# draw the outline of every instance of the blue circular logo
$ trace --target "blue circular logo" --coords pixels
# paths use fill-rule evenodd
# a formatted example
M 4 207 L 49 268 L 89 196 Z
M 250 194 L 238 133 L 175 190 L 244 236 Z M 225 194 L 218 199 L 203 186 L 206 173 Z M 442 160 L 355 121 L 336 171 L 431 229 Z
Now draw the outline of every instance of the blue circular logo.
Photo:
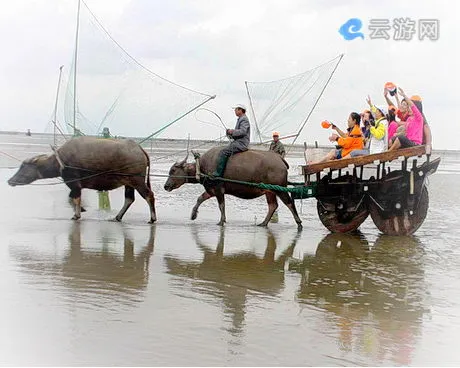
M 360 19 L 356 18 L 352 18 L 345 22 L 339 29 L 339 33 L 343 36 L 345 40 L 352 40 L 359 37 L 363 39 L 364 39 L 364 35 L 362 32 L 358 32 L 362 27 L 362 22 Z

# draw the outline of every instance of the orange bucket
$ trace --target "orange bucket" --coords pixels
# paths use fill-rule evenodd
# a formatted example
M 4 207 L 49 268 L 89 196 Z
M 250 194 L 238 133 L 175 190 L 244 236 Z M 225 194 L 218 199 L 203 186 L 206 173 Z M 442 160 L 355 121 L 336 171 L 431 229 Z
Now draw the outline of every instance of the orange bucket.
M 393 96 L 396 94 L 397 90 L 397 88 L 395 84 L 391 82 L 387 82 L 384 87 L 385 89 L 389 91 L 390 95 Z

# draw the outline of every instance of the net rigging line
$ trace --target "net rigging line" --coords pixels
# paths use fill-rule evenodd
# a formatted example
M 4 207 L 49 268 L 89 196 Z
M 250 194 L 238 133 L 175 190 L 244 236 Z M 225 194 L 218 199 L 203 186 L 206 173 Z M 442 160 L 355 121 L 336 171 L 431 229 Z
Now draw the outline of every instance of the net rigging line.
M 256 132 L 261 142 L 266 138 L 270 138 L 272 130 L 287 129 L 286 134 L 296 133 L 294 141 L 298 138 L 310 116 L 317 104 L 343 56 L 342 54 L 314 68 L 287 78 L 263 82 L 245 82 L 247 92 Z M 311 106 L 313 107 L 308 111 Z
M 181 88 L 189 91 L 195 93 L 208 97 L 212 97 L 211 95 L 200 92 L 184 86 L 178 84 L 166 78 L 161 76 L 145 66 L 139 62 L 118 43 L 111 35 L 108 31 L 101 23 L 87 5 L 84 0 L 80 0 L 91 15 L 94 19 L 94 20 L 101 29 L 112 42 L 131 60 L 142 69 L 154 76 L 164 81 Z
M 70 134 L 70 127 L 83 132 L 87 135 L 98 135 L 103 127 L 107 127 L 118 136 L 133 136 L 144 137 L 148 135 L 147 139 L 158 135 L 211 99 L 215 97 L 180 84 L 162 76 L 140 62 L 121 45 L 101 22 L 84 0 L 77 0 L 82 6 L 78 9 L 75 46 L 63 105 L 64 124 Z M 157 60 L 154 53 L 149 60 L 160 63 L 162 69 L 162 60 Z

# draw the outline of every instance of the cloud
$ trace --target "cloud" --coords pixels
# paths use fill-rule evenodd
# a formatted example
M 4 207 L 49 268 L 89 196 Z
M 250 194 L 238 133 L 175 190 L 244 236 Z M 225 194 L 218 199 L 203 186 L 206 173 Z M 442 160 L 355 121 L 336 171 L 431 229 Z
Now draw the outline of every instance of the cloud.
M 382 92 L 384 83 L 390 80 L 404 87 L 406 92 L 423 96 L 425 110 L 434 134 L 435 148 L 457 148 L 455 117 L 455 89 L 459 81 L 457 68 L 459 64 L 457 35 L 460 28 L 455 16 L 459 9 L 457 2 L 447 1 L 434 2 L 428 1 L 411 2 L 391 1 L 383 3 L 359 1 L 344 2 L 338 1 L 223 1 L 179 1 L 119 0 L 115 1 L 87 0 L 89 6 L 118 42 L 141 62 L 155 72 L 180 84 L 219 97 L 205 106 L 214 109 L 231 126 L 236 120 L 229 106 L 237 102 L 248 103 L 244 81 L 267 81 L 288 77 L 312 68 L 342 53 L 346 55 L 298 141 L 327 143 L 328 132 L 320 128 L 319 122 L 326 118 L 342 125 L 350 111 L 361 111 L 365 106 L 365 98 L 369 93 L 378 104 L 384 102 Z M 1 107 L 5 117 L 0 124 L 0 129 L 41 130 L 52 110 L 59 65 L 65 64 L 68 71 L 73 49 L 76 1 L 41 0 L 31 5 L 23 0 L 8 5 L 0 18 L 0 30 L 5 53 L 0 62 L 2 90 Z M 367 29 L 370 18 L 434 18 L 440 20 L 441 36 L 438 41 L 419 41 L 371 40 Z M 166 131 L 163 135 L 185 137 L 190 131 L 194 138 L 217 138 L 223 129 L 197 123 L 193 114 Z M 364 23 L 365 40 L 344 41 L 337 30 L 348 18 L 359 17 Z M 170 100 L 178 95 L 172 90 Z

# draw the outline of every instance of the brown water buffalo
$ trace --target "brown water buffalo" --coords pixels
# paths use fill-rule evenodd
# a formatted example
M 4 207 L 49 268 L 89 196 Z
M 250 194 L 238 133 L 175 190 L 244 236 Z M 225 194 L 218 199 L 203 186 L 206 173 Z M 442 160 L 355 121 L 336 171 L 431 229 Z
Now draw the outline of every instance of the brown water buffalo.
M 86 188 L 101 191 L 107 191 L 115 189 L 121 186 L 125 186 L 125 204 L 114 219 L 120 221 L 135 199 L 135 189 L 146 200 L 150 208 L 150 223 L 156 222 L 155 203 L 154 196 L 151 189 L 149 176 L 150 172 L 150 162 L 148 154 L 135 142 L 131 140 L 102 139 L 86 136 L 71 139 L 50 155 L 39 155 L 25 160 L 13 177 L 8 180 L 8 184 L 12 186 L 29 184 L 38 179 L 61 177 L 70 189 L 70 196 L 73 200 L 75 211 L 72 219 L 77 220 L 81 217 L 81 189 Z
M 287 192 L 272 191 L 242 184 L 223 181 L 206 177 L 196 180 L 196 163 L 187 163 L 186 159 L 181 162 L 176 163 L 171 167 L 168 178 L 164 186 L 165 190 L 170 191 L 178 188 L 186 183 L 200 183 L 204 186 L 206 191 L 198 197 L 197 202 L 192 211 L 191 219 L 196 220 L 199 206 L 208 199 L 215 196 L 218 202 L 221 213 L 221 218 L 218 225 L 222 225 L 226 222 L 224 194 L 228 194 L 244 199 L 253 199 L 265 195 L 269 209 L 265 219 L 259 226 L 267 226 L 274 212 L 278 208 L 277 197 L 290 209 L 299 228 L 302 227 L 294 202 Z M 288 163 L 279 155 L 270 151 L 249 150 L 235 155 L 229 158 L 223 178 L 256 183 L 272 184 L 287 187 Z M 205 173 L 211 173 L 215 170 L 218 153 L 222 148 L 216 147 L 207 151 L 199 158 L 200 172 Z

